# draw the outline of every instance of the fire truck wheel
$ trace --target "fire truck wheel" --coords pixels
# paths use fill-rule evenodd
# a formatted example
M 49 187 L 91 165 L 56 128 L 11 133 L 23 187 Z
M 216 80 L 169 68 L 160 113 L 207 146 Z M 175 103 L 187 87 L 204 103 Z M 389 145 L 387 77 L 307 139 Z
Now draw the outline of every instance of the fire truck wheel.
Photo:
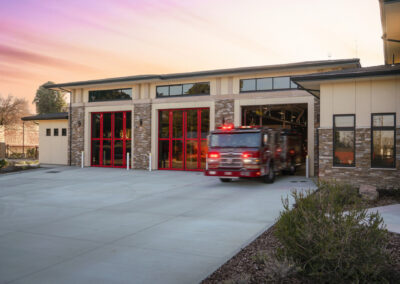
M 220 181 L 223 182 L 230 182 L 233 180 L 230 178 L 220 178 Z
M 273 165 L 271 165 L 270 169 L 267 175 L 266 174 L 263 178 L 264 183 L 270 183 L 270 184 L 274 182 L 275 177 L 275 173 L 273 169 Z

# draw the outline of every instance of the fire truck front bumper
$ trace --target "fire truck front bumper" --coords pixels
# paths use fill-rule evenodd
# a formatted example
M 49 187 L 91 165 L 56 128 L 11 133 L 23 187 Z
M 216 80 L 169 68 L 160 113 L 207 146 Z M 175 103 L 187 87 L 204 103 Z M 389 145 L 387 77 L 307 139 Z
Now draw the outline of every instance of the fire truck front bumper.
M 257 170 L 232 170 L 226 169 L 228 170 L 214 169 L 209 169 L 204 172 L 206 176 L 225 177 L 225 178 L 234 177 L 260 177 L 261 173 L 259 169 Z

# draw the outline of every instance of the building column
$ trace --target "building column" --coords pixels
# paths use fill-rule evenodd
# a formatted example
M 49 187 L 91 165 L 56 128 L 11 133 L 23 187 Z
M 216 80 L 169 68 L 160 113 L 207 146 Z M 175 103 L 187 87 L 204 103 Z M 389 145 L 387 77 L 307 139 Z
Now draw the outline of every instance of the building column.
M 140 104 L 135 104 L 133 114 L 133 169 L 148 169 L 149 165 L 149 153 L 151 153 L 151 121 L 152 117 L 151 115 L 152 109 L 150 103 L 144 103 Z

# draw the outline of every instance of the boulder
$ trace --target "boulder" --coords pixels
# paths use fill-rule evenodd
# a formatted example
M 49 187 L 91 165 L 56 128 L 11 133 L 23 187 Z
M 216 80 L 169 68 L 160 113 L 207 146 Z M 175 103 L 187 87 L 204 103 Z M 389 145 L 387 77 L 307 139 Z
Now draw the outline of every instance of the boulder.
M 359 194 L 360 192 L 361 197 L 367 200 L 374 200 L 378 199 L 379 194 L 376 187 L 371 185 L 367 185 L 363 184 L 364 185 L 361 185 L 359 189 Z

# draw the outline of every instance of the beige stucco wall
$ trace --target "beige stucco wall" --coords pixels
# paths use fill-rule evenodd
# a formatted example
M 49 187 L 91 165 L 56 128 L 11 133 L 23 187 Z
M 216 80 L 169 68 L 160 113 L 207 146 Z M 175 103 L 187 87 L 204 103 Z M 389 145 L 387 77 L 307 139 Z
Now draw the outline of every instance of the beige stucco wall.
M 137 100 L 149 99 L 156 100 L 156 87 L 166 85 L 180 84 L 202 82 L 210 82 L 210 96 L 223 96 L 241 93 L 240 92 L 240 79 L 271 77 L 290 76 L 296 75 L 336 70 L 341 68 L 336 67 L 314 68 L 301 68 L 289 70 L 283 70 L 277 71 L 271 70 L 267 72 L 256 72 L 233 75 L 232 74 L 226 75 L 197 77 L 171 80 L 155 80 L 120 83 L 101 84 L 94 86 L 85 86 L 77 88 L 71 88 L 71 100 L 73 104 L 83 104 L 88 106 L 93 105 L 98 105 L 99 102 L 88 103 L 88 97 L 89 91 L 94 90 L 101 90 L 127 88 L 132 88 L 132 100 L 136 101 Z M 104 102 L 104 104 L 110 104 L 110 102 Z M 192 99 L 197 101 L 197 97 Z M 123 104 L 127 102 L 125 101 L 120 103 Z
M 356 114 L 356 127 L 371 127 L 371 113 L 375 113 L 396 112 L 397 125 L 400 125 L 400 77 L 388 79 L 376 78 L 353 80 L 348 80 L 344 82 L 331 82 L 321 83 L 321 128 L 332 128 L 333 118 L 333 114 Z
M 68 124 L 68 120 L 45 120 L 39 121 L 39 164 L 49 164 L 68 165 L 68 137 L 69 133 Z M 54 128 L 59 128 L 59 136 L 54 136 Z M 67 128 L 67 136 L 62 136 L 62 128 Z M 51 128 L 51 136 L 46 136 L 46 129 Z

